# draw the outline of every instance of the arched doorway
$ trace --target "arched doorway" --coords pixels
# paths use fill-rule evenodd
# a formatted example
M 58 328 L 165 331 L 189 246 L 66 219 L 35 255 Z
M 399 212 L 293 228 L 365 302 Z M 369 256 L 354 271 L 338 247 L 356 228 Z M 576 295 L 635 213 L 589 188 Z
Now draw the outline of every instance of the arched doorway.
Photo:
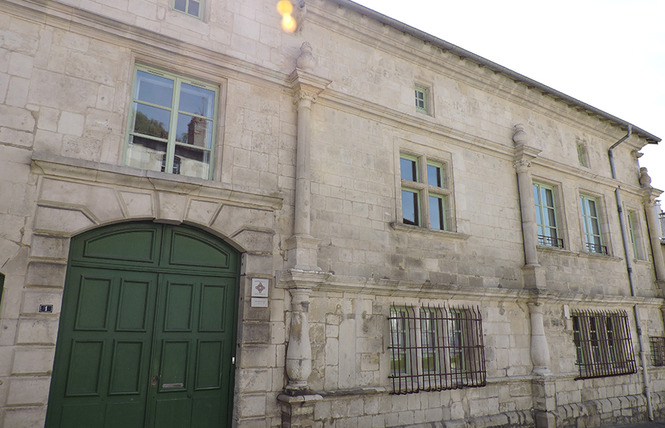
M 240 258 L 238 252 L 215 237 L 190 227 L 141 222 L 111 226 L 87 232 L 72 239 L 48 408 L 46 427 L 230 427 L 232 407 L 233 375 L 232 359 L 234 354 Z

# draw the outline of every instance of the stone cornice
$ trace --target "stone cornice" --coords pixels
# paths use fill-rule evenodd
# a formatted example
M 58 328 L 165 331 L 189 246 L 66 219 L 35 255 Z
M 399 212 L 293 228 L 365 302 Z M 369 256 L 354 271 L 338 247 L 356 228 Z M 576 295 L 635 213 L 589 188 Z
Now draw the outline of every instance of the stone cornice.
M 575 121 L 579 126 L 583 126 L 592 132 L 597 134 L 600 123 L 607 124 L 606 134 L 620 133 L 629 123 L 493 62 L 365 7 L 346 0 L 319 0 L 308 3 L 309 19 L 323 25 L 327 28 L 344 36 L 369 45 L 377 49 L 409 59 L 440 74 L 445 74 L 449 70 L 449 76 L 506 99 L 526 101 L 531 108 L 552 114 L 567 121 Z M 661 141 L 658 137 L 632 125 L 634 131 L 647 143 Z M 580 117 L 593 116 L 598 120 L 598 124 L 592 127 L 573 117 L 572 111 L 580 112 Z M 556 102 L 544 102 L 544 98 L 550 98 Z
M 443 284 L 423 283 L 386 279 L 346 276 L 331 274 L 324 281 L 314 288 L 313 293 L 337 292 L 364 295 L 372 295 L 403 299 L 444 300 L 468 300 L 483 304 L 487 302 L 525 302 L 536 301 L 551 304 L 568 304 L 572 306 L 580 306 L 589 307 L 613 305 L 622 306 L 632 306 L 636 304 L 661 307 L 665 299 L 656 297 L 649 297 L 589 294 L 576 292 L 554 291 L 543 289 L 518 289 L 496 288 L 464 287 Z
M 139 26 L 133 25 L 54 1 L 32 0 L 6 0 L 0 2 L 0 10 L 21 16 L 40 23 L 47 23 L 51 26 L 80 34 L 109 43 L 119 40 L 135 54 L 141 57 L 153 58 L 157 62 L 164 62 L 160 65 L 178 66 L 173 60 L 173 55 L 190 59 L 186 67 L 223 79 L 231 77 L 250 76 L 283 86 L 288 74 L 225 54 L 217 50 L 183 42 L 177 38 L 168 36 Z
M 32 158 L 32 172 L 37 175 L 61 178 L 65 180 L 100 183 L 115 187 L 121 187 L 126 186 L 138 189 L 193 195 L 218 200 L 225 200 L 243 206 L 248 206 L 271 211 L 282 209 L 283 197 L 278 194 L 272 194 L 256 189 L 244 189 L 213 181 L 159 172 L 140 170 L 128 167 L 107 164 L 60 156 L 44 153 L 34 152 Z

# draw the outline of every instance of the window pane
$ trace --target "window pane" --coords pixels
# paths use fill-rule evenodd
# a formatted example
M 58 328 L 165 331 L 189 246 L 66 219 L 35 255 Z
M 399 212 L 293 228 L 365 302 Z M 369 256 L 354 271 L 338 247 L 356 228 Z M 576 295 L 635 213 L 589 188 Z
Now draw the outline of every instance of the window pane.
M 547 207 L 546 212 L 545 225 L 552 227 L 556 227 L 555 210 Z
M 426 106 L 426 96 L 424 91 L 420 89 L 415 89 L 415 102 L 417 109 L 421 109 L 422 110 L 426 109 L 425 104 Z
M 430 196 L 429 199 L 430 228 L 432 229 L 445 230 L 445 212 L 444 199 L 440 197 L 434 196 Z
M 152 74 L 139 70 L 137 73 L 134 98 L 138 100 L 170 108 L 172 104 L 174 82 L 170 79 Z
M 136 109 L 135 120 L 133 130 L 135 132 L 164 139 L 168 138 L 168 132 L 170 125 L 170 111 L 159 108 L 141 104 L 134 103 L 134 108 Z
M 155 171 L 163 171 L 165 163 L 167 143 L 137 136 L 130 136 L 127 152 L 127 166 Z
M 186 0 L 175 0 L 174 3 L 174 8 L 183 12 L 186 12 Z
M 553 192 L 551 189 L 543 188 L 543 195 L 544 195 L 543 199 L 545 202 L 546 206 L 550 207 L 554 207 L 554 199 Z
M 415 160 L 404 158 L 400 158 L 401 179 L 406 180 L 417 182 L 418 181 L 417 176 L 417 163 Z
M 178 145 L 176 145 L 174 163 L 174 169 L 173 173 L 188 176 L 207 179 L 209 175 L 210 152 L 206 150 L 200 150 L 193 147 Z M 178 165 L 178 169 L 176 172 L 176 165 Z
M 415 225 L 419 225 L 419 212 L 418 193 L 406 190 L 402 190 L 402 200 L 403 222 L 404 224 Z
M 181 86 L 179 105 L 179 110 L 185 112 L 191 113 L 202 116 L 212 117 L 213 113 L 215 93 L 214 91 L 183 83 Z
M 430 186 L 443 187 L 442 172 L 442 168 L 438 166 L 428 164 L 427 169 L 428 183 Z
M 199 14 L 199 2 L 198 2 L 194 0 L 190 0 L 189 3 L 188 12 L 190 15 L 197 16 L 198 18 Z
M 176 137 L 176 141 L 184 144 L 188 144 L 200 147 L 211 148 L 212 126 L 212 121 L 201 118 L 183 114 L 179 114 L 178 119 Z

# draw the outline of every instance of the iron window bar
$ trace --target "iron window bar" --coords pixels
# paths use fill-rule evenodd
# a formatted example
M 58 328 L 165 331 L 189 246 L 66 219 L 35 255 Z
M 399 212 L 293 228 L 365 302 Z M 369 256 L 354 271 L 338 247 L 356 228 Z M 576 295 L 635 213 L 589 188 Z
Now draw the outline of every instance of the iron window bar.
M 576 379 L 594 378 L 636 373 L 636 366 L 627 313 L 623 310 L 615 311 L 603 311 L 577 310 L 572 313 L 573 329 L 573 337 L 576 348 L 576 364 L 579 369 L 579 375 Z
M 586 242 L 586 247 L 588 252 L 593 253 L 608 255 L 607 246 L 589 242 Z
M 393 394 L 404 394 L 422 391 L 431 391 L 486 386 L 486 373 L 482 327 L 482 317 L 478 307 L 458 307 L 422 306 L 418 308 L 411 306 L 398 306 L 392 305 L 390 309 L 389 321 L 391 334 L 390 348 L 391 358 L 391 371 L 389 376 Z
M 538 235 L 538 244 L 542 246 L 554 247 L 559 248 L 563 248 L 564 246 L 564 242 L 562 238 L 555 237 L 543 235 Z
M 650 342 L 651 358 L 653 366 L 665 366 L 665 337 L 650 337 Z

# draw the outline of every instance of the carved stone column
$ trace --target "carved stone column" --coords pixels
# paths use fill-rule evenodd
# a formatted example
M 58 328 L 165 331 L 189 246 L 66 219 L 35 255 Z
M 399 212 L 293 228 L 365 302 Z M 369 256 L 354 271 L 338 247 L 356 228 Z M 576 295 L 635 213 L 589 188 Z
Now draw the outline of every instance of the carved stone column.
M 556 420 L 554 413 L 556 410 L 556 396 L 555 377 L 551 375 L 550 366 L 550 356 L 548 344 L 544 329 L 543 316 L 543 303 L 535 301 L 528 303 L 530 318 L 530 325 L 531 329 L 530 340 L 530 353 L 533 367 L 532 371 L 535 376 L 532 382 L 532 389 L 534 408 L 534 414 L 537 428 L 545 428 L 556 427 Z
M 315 76 L 309 72 L 316 62 L 311 52 L 311 46 L 306 41 L 301 48 L 301 54 L 297 61 L 298 67 L 291 75 L 289 80 L 294 92 L 294 102 L 297 106 L 296 178 L 295 206 L 293 235 L 287 241 L 288 256 L 289 264 L 297 269 L 308 271 L 321 271 L 317 264 L 317 249 L 318 241 L 311 236 L 311 158 L 310 154 L 311 146 L 311 109 L 321 92 L 329 85 L 331 81 Z
M 286 359 L 286 371 L 289 380 L 284 392 L 291 396 L 305 396 L 309 394 L 308 381 L 312 368 L 308 313 L 310 292 L 328 276 L 320 269 L 317 262 L 318 240 L 311 236 L 311 109 L 317 98 L 330 82 L 314 75 L 310 72 L 316 63 L 311 51 L 311 46 L 305 42 L 301 48 L 301 54 L 297 61 L 297 67 L 291 75 L 289 80 L 294 93 L 294 102 L 297 106 L 296 178 L 294 221 L 293 235 L 287 240 L 288 260 L 288 270 L 280 279 L 280 284 L 288 289 L 291 299 L 290 318 Z M 283 402 L 291 403 L 292 399 Z
M 311 287 L 303 287 L 302 284 L 295 284 L 294 288 L 290 288 L 289 292 L 291 296 L 291 315 L 289 341 L 286 357 L 286 370 L 289 380 L 287 390 L 302 392 L 307 389 L 307 381 L 312 369 L 311 362 L 311 345 L 309 335 L 309 324 L 308 320 L 309 298 L 311 291 Z
M 660 195 L 660 192 L 655 191 L 651 185 L 651 179 L 648 174 L 647 169 L 643 167 L 640 170 L 640 182 L 641 186 L 644 190 L 644 196 L 643 201 L 645 209 L 650 245 L 651 245 L 656 281 L 662 284 L 665 282 L 665 262 L 661 248 L 658 225 L 658 219 L 656 216 L 655 207 L 656 203 L 655 199 Z
M 544 276 L 539 266 L 537 251 L 538 241 L 532 178 L 530 172 L 530 163 L 538 154 L 540 150 L 529 146 L 528 137 L 521 123 L 514 126 L 513 141 L 515 145 L 514 167 L 517 173 L 518 190 L 519 194 L 523 236 L 525 263 L 523 270 L 524 283 L 526 288 L 537 288 L 544 285 Z
M 530 353 L 533 366 L 533 373 L 541 375 L 550 374 L 550 356 L 548 344 L 544 329 L 543 316 L 543 305 L 539 302 L 533 302 L 528 304 L 530 312 L 530 324 L 531 328 L 530 343 Z

